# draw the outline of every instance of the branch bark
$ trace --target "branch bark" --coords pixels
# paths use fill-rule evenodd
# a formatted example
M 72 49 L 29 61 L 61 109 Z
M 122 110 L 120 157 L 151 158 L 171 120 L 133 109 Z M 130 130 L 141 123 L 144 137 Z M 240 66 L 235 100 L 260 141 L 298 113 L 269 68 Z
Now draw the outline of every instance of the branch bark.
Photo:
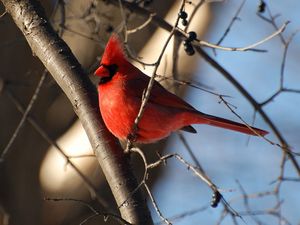
M 38 2 L 31 0 L 2 0 L 7 12 L 11 15 L 14 21 L 24 35 L 34 54 L 39 58 L 70 100 L 88 136 L 97 158 L 109 184 L 117 204 L 119 207 L 122 218 L 132 224 L 153 224 L 151 216 L 147 207 L 145 198 L 139 190 L 132 195 L 131 194 L 137 185 L 137 181 L 132 173 L 128 159 L 115 138 L 107 130 L 100 116 L 96 91 L 93 85 L 84 73 L 80 65 L 65 42 L 61 39 L 53 29 L 46 17 L 43 9 Z

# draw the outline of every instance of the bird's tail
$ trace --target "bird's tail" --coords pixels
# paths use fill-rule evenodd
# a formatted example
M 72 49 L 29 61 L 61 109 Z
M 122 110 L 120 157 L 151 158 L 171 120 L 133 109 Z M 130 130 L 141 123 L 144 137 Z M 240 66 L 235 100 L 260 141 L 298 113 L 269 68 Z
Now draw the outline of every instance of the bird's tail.
M 199 123 L 207 124 L 209 125 L 223 128 L 251 135 L 257 136 L 259 135 L 264 136 L 269 133 L 268 132 L 264 130 L 253 127 L 250 126 L 250 128 L 247 126 L 243 124 L 229 120 L 222 118 L 206 114 L 200 112 L 198 124 Z

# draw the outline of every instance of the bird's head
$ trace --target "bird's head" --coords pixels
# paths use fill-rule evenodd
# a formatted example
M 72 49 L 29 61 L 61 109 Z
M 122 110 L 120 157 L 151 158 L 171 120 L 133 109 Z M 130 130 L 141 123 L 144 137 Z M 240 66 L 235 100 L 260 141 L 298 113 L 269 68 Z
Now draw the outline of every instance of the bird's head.
M 100 83 L 105 83 L 111 80 L 115 74 L 119 71 L 122 66 L 126 65 L 128 61 L 127 61 L 123 46 L 119 38 L 116 34 L 113 34 L 110 38 L 107 44 L 101 60 L 99 68 L 95 71 L 95 75 L 101 78 Z

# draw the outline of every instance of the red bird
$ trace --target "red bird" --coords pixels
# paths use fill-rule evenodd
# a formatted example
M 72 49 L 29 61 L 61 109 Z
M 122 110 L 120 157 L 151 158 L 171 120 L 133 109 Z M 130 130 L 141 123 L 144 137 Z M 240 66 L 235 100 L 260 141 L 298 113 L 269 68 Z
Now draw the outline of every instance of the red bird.
M 101 61 L 99 68 L 95 71 L 95 75 L 101 78 L 98 86 L 99 104 L 102 117 L 107 127 L 113 135 L 122 140 L 126 140 L 128 136 L 132 134 L 132 130 L 135 118 L 137 117 L 141 104 L 143 92 L 147 87 L 150 78 L 133 65 L 128 61 L 124 52 L 123 46 L 117 35 L 112 35 L 108 42 Z M 265 135 L 269 132 L 256 128 L 252 128 L 256 133 L 243 124 L 206 114 L 198 111 L 180 98 L 164 89 L 159 83 L 155 81 L 143 115 L 139 123 L 135 141 L 141 143 L 149 143 L 157 141 L 168 136 L 172 132 L 180 129 L 194 133 L 196 133 L 195 129 L 189 125 L 193 124 L 206 124 L 236 131 L 252 135 Z

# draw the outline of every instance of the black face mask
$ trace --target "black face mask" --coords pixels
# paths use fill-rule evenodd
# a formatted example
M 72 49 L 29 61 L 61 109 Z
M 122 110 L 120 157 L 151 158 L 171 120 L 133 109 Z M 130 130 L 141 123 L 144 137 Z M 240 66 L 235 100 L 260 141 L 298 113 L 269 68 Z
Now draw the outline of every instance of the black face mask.
M 108 70 L 109 74 L 109 77 L 102 77 L 99 82 L 99 84 L 103 84 L 109 82 L 117 72 L 118 70 L 118 66 L 115 64 L 107 65 L 103 64 L 99 65 L 101 66 Z

